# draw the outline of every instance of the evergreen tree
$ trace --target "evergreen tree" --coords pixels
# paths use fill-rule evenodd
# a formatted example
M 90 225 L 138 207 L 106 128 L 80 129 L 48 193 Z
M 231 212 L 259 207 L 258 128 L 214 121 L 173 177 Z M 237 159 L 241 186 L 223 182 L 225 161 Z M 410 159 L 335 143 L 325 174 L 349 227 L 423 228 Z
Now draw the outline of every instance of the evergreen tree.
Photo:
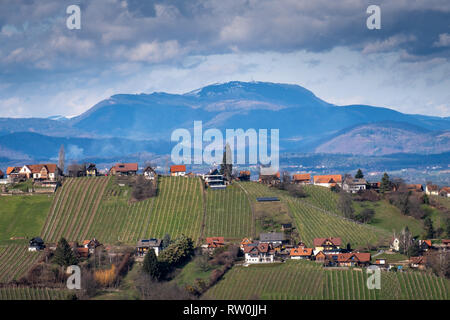
M 380 188 L 380 192 L 383 193 L 384 193 L 391 190 L 391 184 L 390 179 L 387 173 L 385 172 L 381 180 Z
M 65 238 L 61 238 L 58 243 L 53 259 L 53 262 L 61 266 L 65 266 L 66 267 L 71 265 L 75 265 L 78 263 L 77 259 L 68 243 Z
M 170 245 L 171 241 L 170 235 L 166 233 L 164 237 L 163 236 L 162 245 L 163 249 L 167 248 Z
M 424 221 L 425 233 L 426 238 L 428 239 L 432 239 L 434 236 L 434 230 L 433 226 L 432 221 L 429 217 L 426 217 Z
M 355 176 L 356 179 L 361 179 L 365 176 L 364 175 L 361 169 L 358 169 L 358 170 Z
M 156 255 L 153 249 L 150 249 L 147 253 L 144 259 L 143 264 L 143 271 L 150 275 L 150 277 L 158 281 L 161 277 L 161 272 L 158 260 Z
M 227 142 L 223 155 L 223 159 L 222 163 L 220 167 L 220 174 L 222 174 L 226 180 L 231 181 L 232 177 L 232 154 L 231 149 L 228 143 Z
M 424 204 L 428 204 L 429 206 L 430 202 L 429 198 L 427 194 L 424 194 L 422 198 L 422 200 Z

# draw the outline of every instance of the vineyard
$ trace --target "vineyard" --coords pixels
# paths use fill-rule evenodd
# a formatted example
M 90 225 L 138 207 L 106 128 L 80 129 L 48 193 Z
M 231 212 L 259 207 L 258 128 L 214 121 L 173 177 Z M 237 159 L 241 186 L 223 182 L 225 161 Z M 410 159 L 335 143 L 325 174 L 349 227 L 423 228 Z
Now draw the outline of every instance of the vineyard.
M 0 283 L 7 283 L 19 279 L 27 273 L 31 269 L 33 265 L 39 261 L 43 254 L 44 253 L 33 252 L 29 252 L 26 245 L 11 244 L 7 246 L 0 246 Z
M 51 289 L 47 288 L 41 288 L 19 287 L 4 287 L 0 289 L 0 300 L 68 300 L 68 292 L 64 290 Z
M 108 177 L 87 177 L 85 178 L 69 178 L 65 180 L 63 187 L 58 189 L 41 233 L 41 237 L 47 242 L 57 242 L 62 236 L 70 241 L 81 240 L 85 238 L 99 207 L 104 191 L 108 182 Z
M 307 201 L 311 201 L 327 203 L 331 206 L 326 193 L 318 193 L 314 196 L 316 200 L 304 200 L 311 198 L 295 198 L 282 191 L 271 189 L 263 185 L 250 182 L 245 183 L 240 184 L 247 192 L 252 200 L 255 201 L 257 197 L 271 196 L 277 196 L 288 205 L 291 214 L 295 225 L 302 239 L 307 245 L 312 246 L 313 239 L 319 237 L 341 237 L 344 244 L 349 243 L 354 247 L 371 243 L 375 243 L 379 240 L 388 238 L 389 234 L 387 231 L 367 225 L 359 224 L 317 207 Z M 309 193 L 315 194 L 315 190 L 309 189 Z
M 364 270 L 359 269 L 337 270 L 329 270 L 309 261 L 290 261 L 281 265 L 258 265 L 247 267 L 235 267 L 227 273 L 221 281 L 205 293 L 203 299 L 244 300 L 248 299 L 297 300 L 301 299 L 314 300 L 318 299 L 335 300 L 371 300 L 382 299 L 405 300 L 428 299 L 444 300 L 449 299 L 450 286 L 449 281 L 428 273 L 418 272 L 381 272 L 381 290 L 369 290 L 366 285 L 368 276 Z
M 81 241 L 85 239 L 95 237 L 104 243 L 120 243 L 134 244 L 138 239 L 146 237 L 162 237 L 167 233 L 173 236 L 183 233 L 196 239 L 200 234 L 202 215 L 202 190 L 200 180 L 174 177 L 170 178 L 160 177 L 158 197 L 132 203 L 129 201 L 131 189 L 127 186 L 119 187 L 114 177 L 90 177 L 88 178 L 69 178 L 58 191 L 53 202 L 46 222 L 41 233 L 44 240 L 48 242 L 57 242 L 62 236 L 71 241 Z
M 244 192 L 238 185 L 232 185 L 223 190 L 213 190 L 209 189 L 206 193 L 206 219 L 205 236 L 223 236 L 226 238 L 241 239 L 252 235 L 253 221 L 249 201 Z
M 111 179 L 100 206 L 87 235 L 91 237 L 96 237 L 105 243 L 109 243 L 118 241 L 133 244 L 139 239 L 151 237 L 162 237 L 167 233 L 174 237 L 183 233 L 195 239 L 199 238 L 202 220 L 202 186 L 199 178 L 170 177 L 160 177 L 157 197 L 130 204 L 128 201 L 131 190 L 124 187 L 118 189 Z

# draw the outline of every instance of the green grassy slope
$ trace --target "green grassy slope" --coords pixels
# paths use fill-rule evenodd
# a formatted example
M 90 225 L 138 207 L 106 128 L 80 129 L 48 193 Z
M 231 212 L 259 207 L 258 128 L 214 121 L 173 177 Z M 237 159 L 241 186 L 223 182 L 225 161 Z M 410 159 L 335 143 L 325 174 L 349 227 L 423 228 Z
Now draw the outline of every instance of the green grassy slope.
M 10 243 L 9 239 L 12 237 L 25 237 L 27 240 L 32 237 L 38 236 L 46 218 L 48 211 L 52 202 L 53 196 L 43 195 L 34 195 L 30 196 L 6 196 L 0 197 L 0 243 Z

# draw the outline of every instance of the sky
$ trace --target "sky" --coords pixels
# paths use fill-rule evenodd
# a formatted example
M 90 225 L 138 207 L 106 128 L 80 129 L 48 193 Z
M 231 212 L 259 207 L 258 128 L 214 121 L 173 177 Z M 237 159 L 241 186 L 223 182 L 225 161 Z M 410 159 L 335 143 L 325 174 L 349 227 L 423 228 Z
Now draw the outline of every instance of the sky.
M 95 0 L 0 0 L 0 117 L 46 117 L 55 115 L 74 116 L 84 112 L 100 101 L 118 93 L 150 93 L 154 92 L 185 93 L 209 84 L 231 81 L 262 81 L 297 84 L 310 90 L 323 100 L 337 105 L 362 104 L 387 107 L 406 113 L 449 117 L 450 110 L 450 0 L 408 1 L 404 0 L 384 1 L 342 0 L 338 1 L 310 0 Z M 370 15 L 366 11 L 369 5 L 378 5 L 381 10 L 381 29 L 368 30 L 365 22 Z M 70 5 L 79 5 L 81 13 L 81 29 L 68 29 L 66 22 L 70 15 L 65 12 Z

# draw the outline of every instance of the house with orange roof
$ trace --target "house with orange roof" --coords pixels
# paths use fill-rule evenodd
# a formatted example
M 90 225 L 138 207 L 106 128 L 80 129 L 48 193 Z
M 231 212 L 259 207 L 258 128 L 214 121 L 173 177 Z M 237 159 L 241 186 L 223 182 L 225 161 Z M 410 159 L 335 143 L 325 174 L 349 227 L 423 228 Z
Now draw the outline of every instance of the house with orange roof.
M 311 248 L 303 248 L 297 247 L 299 248 L 292 248 L 290 251 L 290 258 L 293 259 L 311 259 L 313 255 L 313 249 Z
M 431 240 L 419 240 L 419 247 L 424 251 L 428 251 L 428 250 L 433 248 L 433 246 Z
M 206 242 L 208 249 L 213 249 L 225 246 L 225 242 L 224 237 L 207 237 L 206 240 Z
M 310 184 L 311 180 L 311 174 L 307 173 L 303 173 L 305 174 L 294 174 L 293 177 L 293 182 L 299 184 Z
M 184 165 L 172 165 L 170 168 L 170 175 L 173 176 L 185 176 L 186 174 L 186 166 Z
M 328 255 L 329 257 L 328 261 L 329 260 L 332 266 L 348 267 L 359 266 L 367 266 L 370 264 L 371 258 L 371 254 L 369 253 L 352 252 L 354 253 L 341 253 Z
M 341 186 L 342 184 L 342 175 L 317 175 L 313 177 L 314 185 L 324 186 L 329 188 L 336 185 Z
M 244 248 L 244 246 L 250 244 L 254 242 L 252 240 L 248 238 L 244 238 L 241 242 L 240 244 L 240 248 L 243 252 Z
M 250 171 L 241 171 L 240 170 L 238 179 L 241 181 L 250 181 L 251 173 Z

